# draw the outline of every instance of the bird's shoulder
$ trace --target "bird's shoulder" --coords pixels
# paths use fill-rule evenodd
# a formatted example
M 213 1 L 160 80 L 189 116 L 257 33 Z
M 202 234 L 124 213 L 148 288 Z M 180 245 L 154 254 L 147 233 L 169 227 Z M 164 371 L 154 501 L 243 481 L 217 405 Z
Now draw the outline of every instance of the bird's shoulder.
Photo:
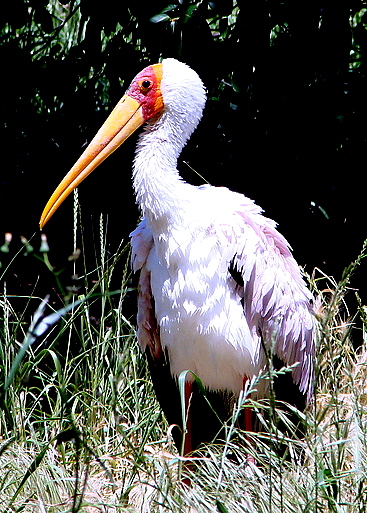
M 263 214 L 263 210 L 251 199 L 242 194 L 230 190 L 224 187 L 201 186 L 200 189 L 203 193 L 202 208 L 207 207 L 208 213 L 207 233 L 217 235 L 223 245 L 229 245 L 234 254 L 244 257 L 248 254 L 257 253 L 264 255 L 264 253 L 275 254 L 283 258 L 289 257 L 291 253 L 290 245 L 277 229 L 277 223 Z
M 131 239 L 132 255 L 131 259 L 133 271 L 135 272 L 141 269 L 145 263 L 147 259 L 148 255 L 150 251 L 153 246 L 153 235 L 151 230 L 147 223 L 144 217 L 139 223 L 136 229 L 132 232 L 130 234 Z

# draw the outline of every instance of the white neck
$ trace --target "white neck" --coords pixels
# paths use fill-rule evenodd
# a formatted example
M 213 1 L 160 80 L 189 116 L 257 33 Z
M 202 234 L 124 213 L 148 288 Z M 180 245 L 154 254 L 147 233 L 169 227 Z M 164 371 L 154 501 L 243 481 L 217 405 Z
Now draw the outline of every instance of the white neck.
M 185 211 L 185 206 L 196 189 L 182 180 L 177 172 L 177 160 L 184 146 L 199 122 L 205 102 L 205 95 L 202 83 L 198 76 L 187 66 L 173 59 L 165 59 L 163 63 L 163 76 L 161 88 L 164 104 L 164 108 L 160 117 L 149 122 L 139 138 L 133 172 L 133 182 L 138 203 L 144 215 L 151 220 L 163 217 L 170 218 L 174 212 L 177 217 L 181 209 Z
M 167 130 L 168 122 L 167 116 L 163 115 L 161 119 L 153 125 L 148 125 L 139 139 L 133 172 L 133 182 L 137 200 L 144 216 L 156 218 L 166 215 L 171 211 L 173 207 L 178 205 L 184 198 L 182 189 L 189 186 L 180 178 L 177 168 L 177 159 L 181 151 L 182 145 L 172 137 L 172 132 Z

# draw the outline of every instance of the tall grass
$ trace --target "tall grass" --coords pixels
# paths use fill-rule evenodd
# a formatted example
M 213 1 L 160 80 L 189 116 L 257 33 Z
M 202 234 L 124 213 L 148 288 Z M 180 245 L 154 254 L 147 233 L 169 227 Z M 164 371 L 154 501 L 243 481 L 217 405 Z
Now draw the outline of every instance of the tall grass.
M 291 426 L 285 435 L 278 430 L 279 419 L 290 426 L 291 421 L 277 404 L 255 403 L 246 394 L 241 397 L 226 428 L 227 438 L 223 444 L 210 444 L 196 455 L 195 468 L 184 465 L 174 448 L 169 429 L 156 401 L 145 362 L 137 346 L 133 322 L 126 317 L 126 302 L 131 294 L 128 245 L 122 244 L 110 255 L 106 249 L 108 235 L 101 220 L 100 236 L 96 251 L 96 263 L 91 269 L 73 246 L 77 287 L 67 289 L 49 261 L 48 249 L 43 239 L 42 251 L 30 249 L 27 258 L 39 257 L 44 263 L 44 272 L 49 273 L 60 286 L 58 302 L 38 297 L 36 287 L 33 296 L 13 298 L 4 287 L 0 303 L 2 321 L 1 328 L 0 362 L 2 387 L 0 401 L 0 510 L 6 512 L 113 512 L 128 511 L 177 512 L 181 511 L 258 512 L 363 512 L 367 507 L 366 380 L 366 325 L 367 312 L 357 296 L 356 312 L 347 311 L 349 280 L 356 267 L 363 263 L 365 249 L 338 282 L 318 272 L 308 279 L 316 297 L 320 331 L 317 360 L 317 390 L 313 402 L 305 413 L 295 412 L 304 425 L 305 436 L 299 439 L 293 436 Z M 262 425 L 261 434 L 247 434 L 237 430 L 236 417 L 242 408 L 250 405 L 257 412 Z M 178 477 L 182 473 L 190 477 L 191 485 L 188 489 Z M 111 290 L 111 283 L 115 283 L 120 280 L 119 290 Z M 248 452 L 256 459 L 256 465 L 249 462 Z M 280 439 L 285 450 L 277 451 Z M 24 258 L 22 251 L 13 258 Z M 29 311 L 36 312 L 32 322 Z

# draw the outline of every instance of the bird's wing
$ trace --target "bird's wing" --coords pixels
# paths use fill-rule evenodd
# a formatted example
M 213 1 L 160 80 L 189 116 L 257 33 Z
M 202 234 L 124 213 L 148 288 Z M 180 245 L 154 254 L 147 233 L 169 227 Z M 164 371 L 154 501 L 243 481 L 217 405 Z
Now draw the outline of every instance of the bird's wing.
M 137 227 L 134 231 L 130 233 L 132 250 L 131 262 L 132 262 L 133 271 L 136 272 L 142 268 L 146 261 L 148 257 L 150 251 L 153 246 L 153 236 L 151 231 L 147 225 L 145 217 L 140 222 Z
M 310 397 L 313 389 L 314 376 L 313 371 L 315 347 L 315 319 L 312 306 L 312 296 L 302 277 L 300 269 L 292 255 L 290 247 L 285 238 L 277 231 L 275 222 L 261 215 L 261 209 L 246 197 L 228 191 L 231 195 L 232 206 L 229 214 L 219 228 L 221 238 L 227 239 L 220 244 L 225 248 L 224 254 L 231 280 L 235 281 L 237 293 L 241 296 L 246 318 L 251 331 L 262 338 L 267 350 L 279 357 L 287 367 L 297 363 L 292 372 L 293 380 L 298 386 L 301 392 Z
M 132 256 L 132 264 L 134 272 L 139 272 L 137 326 L 137 337 L 142 350 L 146 355 L 149 369 L 156 396 L 167 419 L 170 426 L 182 426 L 182 419 L 180 396 L 176 379 L 172 376 L 168 359 L 162 348 L 159 329 L 156 318 L 154 298 L 152 294 L 150 274 L 146 265 L 148 257 L 154 245 L 152 233 L 144 218 L 131 234 Z M 181 450 L 182 440 L 182 429 L 172 429 L 172 435 L 179 451 Z
M 134 272 L 140 271 L 138 287 L 138 305 L 137 324 L 138 328 L 137 335 L 139 343 L 144 352 L 148 347 L 152 357 L 158 360 L 162 358 L 162 350 L 155 312 L 154 300 L 151 289 L 150 274 L 145 265 L 149 254 L 154 244 L 152 233 L 146 223 L 144 218 L 135 230 L 130 234 L 131 238 L 132 254 L 132 265 Z

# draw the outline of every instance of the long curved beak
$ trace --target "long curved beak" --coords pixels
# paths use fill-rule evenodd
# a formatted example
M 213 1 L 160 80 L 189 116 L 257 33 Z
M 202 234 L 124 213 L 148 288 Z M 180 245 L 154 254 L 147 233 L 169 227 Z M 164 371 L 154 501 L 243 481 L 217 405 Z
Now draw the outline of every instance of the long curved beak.
M 145 122 L 141 104 L 129 95 L 124 95 L 81 156 L 72 168 L 58 186 L 52 195 L 43 211 L 40 221 L 41 230 L 47 222 L 58 208 L 73 190 L 100 164 L 113 152 L 138 128 Z

